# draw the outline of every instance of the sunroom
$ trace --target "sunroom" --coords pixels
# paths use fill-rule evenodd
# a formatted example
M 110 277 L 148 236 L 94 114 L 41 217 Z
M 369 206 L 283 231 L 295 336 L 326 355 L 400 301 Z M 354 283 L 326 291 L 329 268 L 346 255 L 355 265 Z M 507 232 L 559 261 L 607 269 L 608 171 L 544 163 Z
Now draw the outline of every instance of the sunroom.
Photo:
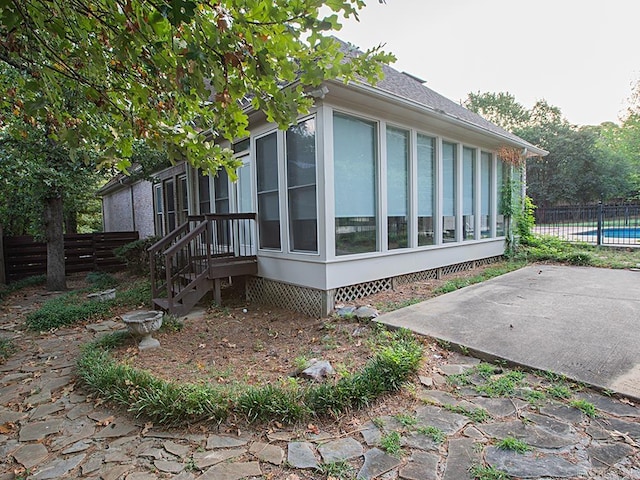
M 256 114 L 250 117 L 251 136 L 230 146 L 242 164 L 233 183 L 223 170 L 212 178 L 186 168 L 188 214 L 256 212 L 256 224 L 243 232 L 257 260 L 257 274 L 247 278 L 247 295 L 253 300 L 292 308 L 314 315 L 326 315 L 338 303 L 355 301 L 360 297 L 393 287 L 394 283 L 435 276 L 499 258 L 504 253 L 507 224 L 502 191 L 521 181 L 521 169 L 499 158 L 497 152 L 508 148 L 518 151 L 521 158 L 546 152 L 503 130 L 425 87 L 416 77 L 385 68 L 385 79 L 376 86 L 327 82 L 315 92 L 315 109 L 284 132 Z M 161 183 L 156 186 L 156 207 L 167 201 Z M 170 196 L 177 197 L 181 192 L 173 191 Z M 169 186 L 180 184 L 170 179 Z

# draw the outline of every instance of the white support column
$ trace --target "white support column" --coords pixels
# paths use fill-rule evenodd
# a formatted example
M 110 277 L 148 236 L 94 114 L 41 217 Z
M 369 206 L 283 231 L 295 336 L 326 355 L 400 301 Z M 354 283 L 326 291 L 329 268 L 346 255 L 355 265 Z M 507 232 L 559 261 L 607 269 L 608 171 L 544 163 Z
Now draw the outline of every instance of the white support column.
M 377 251 L 388 251 L 388 223 L 387 216 L 388 212 L 387 203 L 387 157 L 386 124 L 383 120 L 378 123 L 378 142 L 379 148 L 377 153 L 378 173 L 378 196 L 377 200 L 378 214 L 378 226 Z
M 409 159 L 409 195 L 408 218 L 408 244 L 409 248 L 416 248 L 418 245 L 417 231 L 418 233 L 418 192 L 417 143 L 417 131 L 412 129 L 410 132 Z
M 434 245 L 441 245 L 443 242 L 442 238 L 443 236 L 443 179 L 442 138 L 438 136 L 435 143 L 436 150 L 434 164 L 435 185 L 434 198 L 435 202 L 434 207 Z
M 322 140 L 319 145 L 318 160 L 322 163 L 318 165 L 318 176 L 319 202 L 322 203 L 324 208 L 320 208 L 318 221 L 320 234 L 320 242 L 325 244 L 320 246 L 321 258 L 324 260 L 335 258 L 335 192 L 334 159 L 333 116 L 333 109 L 329 106 L 323 106 L 319 111 L 319 122 L 322 126 L 320 130 L 320 137 Z
M 463 189 L 464 185 L 463 178 L 463 146 L 460 142 L 456 144 L 455 179 L 456 190 L 454 199 L 456 218 L 455 216 L 456 234 L 456 242 L 461 242 L 463 239 Z

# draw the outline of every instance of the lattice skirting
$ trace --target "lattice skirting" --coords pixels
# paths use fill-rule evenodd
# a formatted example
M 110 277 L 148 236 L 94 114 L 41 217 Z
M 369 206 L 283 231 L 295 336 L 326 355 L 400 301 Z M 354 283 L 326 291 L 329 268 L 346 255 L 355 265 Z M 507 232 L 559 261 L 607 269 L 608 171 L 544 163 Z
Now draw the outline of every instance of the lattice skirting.
M 246 286 L 246 291 L 248 300 L 253 302 L 267 304 L 300 312 L 310 316 L 319 317 L 328 315 L 328 305 L 327 296 L 330 292 L 288 284 L 257 277 L 249 277 Z
M 420 281 L 439 278 L 455 273 L 470 270 L 476 267 L 492 264 L 502 260 L 503 256 L 496 256 L 483 259 L 455 264 L 439 268 L 415 272 L 394 277 L 390 277 L 368 282 L 340 287 L 334 290 L 324 291 L 275 281 L 257 277 L 249 277 L 246 286 L 247 299 L 253 302 L 267 304 L 300 312 L 315 317 L 322 317 L 328 315 L 337 304 L 349 302 L 384 291 L 392 290 L 395 286 Z

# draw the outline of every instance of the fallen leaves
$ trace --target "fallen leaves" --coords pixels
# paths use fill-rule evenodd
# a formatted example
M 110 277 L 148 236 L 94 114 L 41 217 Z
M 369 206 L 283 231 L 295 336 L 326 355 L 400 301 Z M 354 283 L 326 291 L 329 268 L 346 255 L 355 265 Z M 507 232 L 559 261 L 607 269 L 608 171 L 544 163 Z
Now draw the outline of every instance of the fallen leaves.
M 12 422 L 5 422 L 7 423 L 0 424 L 0 434 L 8 434 L 13 432 L 17 430 L 18 428 L 16 424 Z

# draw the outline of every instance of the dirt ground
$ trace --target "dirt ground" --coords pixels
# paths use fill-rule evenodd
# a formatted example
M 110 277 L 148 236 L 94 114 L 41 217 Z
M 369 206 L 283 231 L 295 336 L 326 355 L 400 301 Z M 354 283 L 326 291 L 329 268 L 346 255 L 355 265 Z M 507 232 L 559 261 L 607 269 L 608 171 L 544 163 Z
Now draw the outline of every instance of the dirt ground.
M 161 343 L 161 348 L 140 352 L 133 341 L 114 352 L 116 358 L 168 380 L 194 383 L 241 384 L 255 385 L 283 381 L 299 372 L 303 365 L 313 359 L 328 360 L 338 374 L 354 371 L 362 367 L 373 354 L 372 345 L 375 341 L 377 328 L 372 322 L 334 317 L 316 318 L 285 310 L 245 302 L 240 285 L 223 290 L 223 307 L 210 306 L 204 315 L 191 320 L 181 321 L 182 326 L 179 330 L 173 322 L 154 335 Z M 453 278 L 476 276 L 487 266 L 451 275 L 439 280 L 429 280 L 402 285 L 391 291 L 384 292 L 354 301 L 355 305 L 370 305 L 382 311 L 387 311 L 433 297 L 435 289 Z M 342 419 L 327 419 L 333 426 L 348 431 L 376 416 L 391 414 L 399 409 L 411 408 L 417 401 L 410 386 L 397 394 L 383 397 L 366 411 L 345 414 Z M 0 305 L 0 309 L 11 309 L 19 322 L 24 312 L 34 309 L 53 295 L 40 286 L 27 288 L 11 295 Z M 449 361 L 456 354 L 443 349 L 432 340 L 423 338 L 425 357 L 419 372 L 419 376 L 432 377 L 439 375 L 439 366 Z M 68 279 L 68 289 L 78 289 L 86 286 L 84 276 L 76 275 Z

